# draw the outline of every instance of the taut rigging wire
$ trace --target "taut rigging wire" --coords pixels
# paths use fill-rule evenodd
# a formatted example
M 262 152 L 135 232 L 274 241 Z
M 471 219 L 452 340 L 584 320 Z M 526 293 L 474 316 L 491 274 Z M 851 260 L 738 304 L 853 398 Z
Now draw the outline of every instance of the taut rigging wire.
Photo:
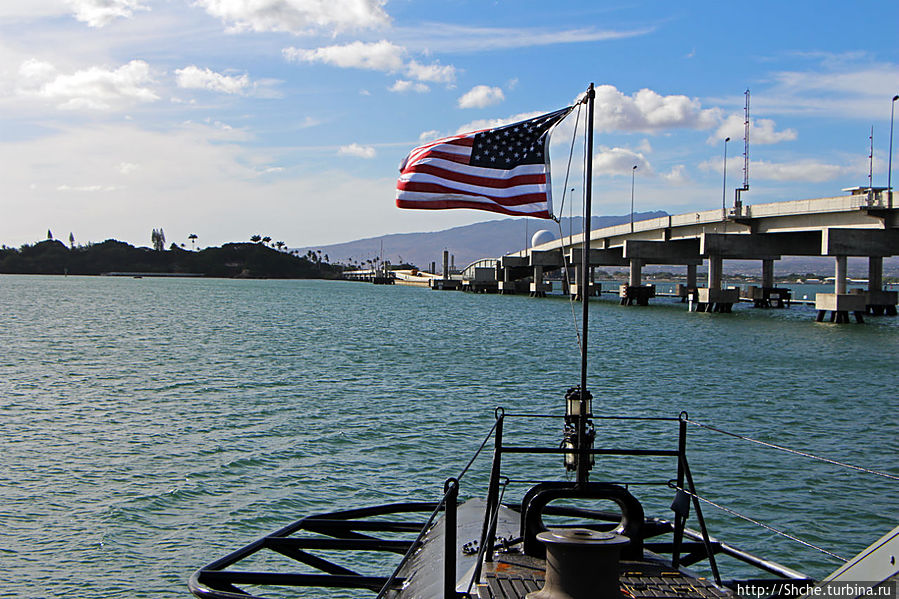
M 687 419 L 684 419 L 685 422 L 712 431 L 781 451 L 820 461 L 874 475 L 890 479 L 899 481 L 899 476 L 862 467 L 800 451 L 792 449 L 731 432 L 709 425 Z
M 574 302 L 571 297 L 570 290 L 571 281 L 569 275 L 569 268 L 564 249 L 564 236 L 560 218 L 554 218 L 559 230 L 560 248 L 563 264 L 563 274 L 569 293 L 569 306 L 571 310 L 572 320 L 576 336 L 578 349 L 581 350 L 581 337 L 574 308 Z M 566 169 L 566 173 L 563 187 L 562 200 L 559 211 L 560 216 L 563 214 L 566 194 L 568 190 L 568 184 L 575 142 L 578 131 L 581 113 L 582 103 L 578 102 L 575 124 L 572 131 L 572 137 Z M 571 218 L 568 225 L 571 226 Z

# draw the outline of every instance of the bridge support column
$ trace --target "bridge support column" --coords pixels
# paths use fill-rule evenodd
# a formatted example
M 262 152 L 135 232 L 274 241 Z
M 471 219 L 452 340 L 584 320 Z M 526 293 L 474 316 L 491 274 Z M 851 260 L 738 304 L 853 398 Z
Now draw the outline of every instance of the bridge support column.
M 843 255 L 835 256 L 835 294 L 845 294 L 847 289 L 847 256 Z
M 499 293 L 506 295 L 515 294 L 515 284 L 512 278 L 512 269 L 504 267 L 502 270 L 502 279 L 498 285 Z
M 790 289 L 776 287 L 774 283 L 774 259 L 762 259 L 762 287 L 752 286 L 748 288 L 748 298 L 752 300 L 755 308 L 783 308 L 788 306 L 792 296 Z
M 708 260 L 709 264 L 708 271 L 708 288 L 719 290 L 721 289 L 723 261 L 721 255 L 711 255 Z
M 899 301 L 899 291 L 883 291 L 883 258 L 879 256 L 870 256 L 869 261 L 868 277 L 869 283 L 867 297 L 866 312 L 875 316 L 888 315 L 893 316 L 897 315 L 897 310 L 896 306 Z
M 766 288 L 770 288 L 774 287 L 774 259 L 764 259 L 762 262 L 762 286 Z
M 632 305 L 647 306 L 650 298 L 655 297 L 655 285 L 642 285 L 642 272 L 643 260 L 636 258 L 631 258 L 629 269 L 629 284 L 619 286 L 619 304 L 627 306 Z
M 533 282 L 530 285 L 530 297 L 546 297 L 547 285 L 544 281 L 543 276 L 543 266 L 534 266 Z
M 570 286 L 569 292 L 572 298 L 578 301 L 582 301 L 585 288 L 588 295 L 594 296 L 599 294 L 599 287 L 593 284 L 593 268 L 590 266 L 589 274 L 582 264 L 578 264 L 574 267 L 575 271 L 575 280 Z
M 695 293 L 697 288 L 697 265 L 693 264 L 687 265 L 686 281 L 686 285 L 677 285 L 677 292 L 681 300 L 681 303 L 686 303 L 691 293 Z
M 698 288 L 693 296 L 695 300 L 695 310 L 701 312 L 709 312 L 728 313 L 732 312 L 732 306 L 739 301 L 739 291 L 735 289 L 722 289 L 723 260 L 721 254 L 711 254 L 708 259 L 709 264 L 708 277 L 708 288 Z M 691 310 L 693 307 L 693 302 L 691 302 Z
M 629 272 L 629 286 L 640 286 L 642 283 L 642 261 L 639 259 L 630 259 Z
M 824 294 L 820 293 L 816 295 L 816 308 L 817 312 L 816 321 L 820 322 L 824 321 L 826 312 L 831 311 L 830 322 L 839 323 L 849 323 L 849 312 L 853 312 L 857 323 L 864 323 L 863 315 L 866 309 L 867 299 L 867 294 L 847 294 L 847 255 L 836 255 L 835 260 L 835 277 L 834 294 Z

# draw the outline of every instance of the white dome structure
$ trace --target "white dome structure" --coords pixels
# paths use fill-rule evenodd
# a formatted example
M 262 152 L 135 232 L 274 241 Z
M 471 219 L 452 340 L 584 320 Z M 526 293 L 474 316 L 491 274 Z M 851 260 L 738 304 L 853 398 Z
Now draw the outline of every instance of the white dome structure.
M 534 233 L 531 239 L 531 247 L 535 247 L 552 241 L 556 239 L 556 235 L 551 232 L 551 231 L 543 229 L 544 230 L 539 230 Z

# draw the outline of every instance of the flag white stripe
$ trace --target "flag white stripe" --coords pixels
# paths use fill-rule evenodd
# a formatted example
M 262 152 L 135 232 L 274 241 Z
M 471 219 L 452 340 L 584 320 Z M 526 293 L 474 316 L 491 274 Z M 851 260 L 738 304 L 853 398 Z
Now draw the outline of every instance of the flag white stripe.
M 436 143 L 426 146 L 424 146 L 413 149 L 409 156 L 409 163 L 419 160 L 422 155 L 429 152 L 438 151 L 460 155 L 469 156 L 471 152 L 471 147 L 469 146 L 445 143 L 446 142 Z M 462 136 L 454 139 L 461 139 L 468 136 Z
M 526 175 L 539 175 L 547 172 L 545 164 L 530 164 L 520 165 L 508 170 L 485 168 L 487 167 L 477 167 L 438 158 L 427 158 L 416 162 L 413 164 L 428 164 L 449 171 L 462 174 L 493 179 L 506 179 L 517 176 Z
M 463 192 L 503 198 L 507 198 L 526 194 L 545 193 L 547 188 L 545 184 L 534 184 L 518 185 L 508 188 L 498 188 L 469 184 L 424 173 L 412 173 L 399 176 L 399 181 L 404 182 L 412 181 L 419 183 L 440 185 Z

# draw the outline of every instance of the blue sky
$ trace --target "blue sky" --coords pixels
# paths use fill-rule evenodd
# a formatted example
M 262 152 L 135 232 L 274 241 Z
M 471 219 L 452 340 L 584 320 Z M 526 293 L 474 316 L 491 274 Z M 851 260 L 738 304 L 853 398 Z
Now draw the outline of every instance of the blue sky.
M 0 243 L 15 246 L 45 238 L 48 227 L 60 239 L 86 243 L 112 238 L 149 246 L 151 229 L 163 227 L 169 242 L 183 243 L 195 232 L 201 246 L 246 239 L 257 232 L 295 247 L 321 245 L 388 233 L 434 230 L 500 217 L 484 211 L 399 211 L 393 200 L 398 165 L 410 148 L 428 138 L 553 110 L 569 104 L 592 81 L 597 85 L 594 214 L 625 214 L 629 211 L 632 167 L 636 164 L 635 209 L 679 213 L 721 206 L 724 138 L 728 136 L 728 204 L 742 181 L 744 90 L 751 89 L 750 191 L 743 195 L 744 204 L 841 195 L 840 188 L 867 184 L 870 130 L 874 127 L 874 185 L 886 185 L 891 98 L 899 92 L 899 2 L 607 2 L 307 0 L 4 0 L 0 7 Z M 568 148 L 565 127 L 556 136 L 552 152 L 557 213 Z M 570 187 L 582 186 L 576 165 Z

